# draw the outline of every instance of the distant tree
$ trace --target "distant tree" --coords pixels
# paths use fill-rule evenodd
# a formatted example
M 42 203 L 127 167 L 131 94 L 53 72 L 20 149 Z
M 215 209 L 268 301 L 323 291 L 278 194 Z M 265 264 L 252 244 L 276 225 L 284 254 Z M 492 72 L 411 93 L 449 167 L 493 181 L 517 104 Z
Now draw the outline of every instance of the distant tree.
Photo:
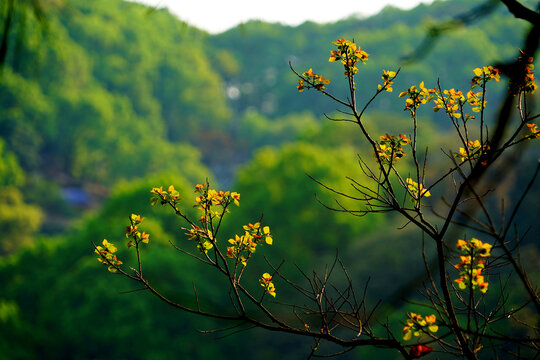
M 43 0 L 6 0 L 2 5 L 0 11 L 0 28 L 1 32 L 0 45 L 0 84 L 2 80 L 2 71 L 7 59 L 9 46 L 11 46 L 12 33 L 14 29 L 19 30 L 17 36 L 14 38 L 16 41 L 15 47 L 20 46 L 20 42 L 24 41 L 24 37 L 27 17 L 29 12 L 34 16 L 43 28 L 46 26 L 45 18 L 43 8 Z M 46 0 L 45 2 L 49 5 L 55 2 L 55 0 Z
M 23 195 L 19 189 L 25 184 L 25 176 L 24 172 L 19 165 L 15 155 L 7 150 L 4 142 L 0 137 L 0 231 L 3 235 L 0 239 L 0 257 L 9 254 L 22 247 L 33 243 L 35 235 L 40 228 L 43 218 L 43 214 L 39 207 L 25 203 L 23 199 Z

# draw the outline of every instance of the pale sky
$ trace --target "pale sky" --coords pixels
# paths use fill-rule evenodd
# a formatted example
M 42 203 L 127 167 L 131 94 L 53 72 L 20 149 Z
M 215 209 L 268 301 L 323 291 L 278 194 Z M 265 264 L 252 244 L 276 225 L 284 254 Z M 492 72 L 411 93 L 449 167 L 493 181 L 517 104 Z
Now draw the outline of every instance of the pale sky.
M 387 5 L 391 5 L 404 9 L 410 9 L 421 3 L 429 3 L 433 0 L 205 0 L 135 0 L 139 2 L 161 8 L 167 8 L 185 22 L 211 33 L 219 33 L 246 21 L 254 19 L 269 22 L 279 22 L 290 25 L 298 25 L 308 20 L 320 23 L 333 22 L 357 14 L 363 16 L 374 15 Z

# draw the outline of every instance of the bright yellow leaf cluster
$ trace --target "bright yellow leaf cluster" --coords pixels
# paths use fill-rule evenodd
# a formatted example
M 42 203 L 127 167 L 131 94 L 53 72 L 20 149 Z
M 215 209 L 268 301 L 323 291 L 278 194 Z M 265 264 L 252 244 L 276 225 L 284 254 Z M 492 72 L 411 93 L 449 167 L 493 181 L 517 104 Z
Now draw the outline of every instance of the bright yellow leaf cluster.
M 471 90 L 466 94 L 466 100 L 472 107 L 472 111 L 475 112 L 480 112 L 484 109 L 487 102 L 484 100 L 482 100 L 483 94 L 482 92 L 475 92 Z M 469 119 L 474 119 L 474 116 L 468 115 L 466 113 L 466 118 Z
M 400 93 L 399 98 L 408 95 L 405 104 L 405 109 L 411 113 L 411 116 L 415 116 L 417 108 L 433 100 L 434 102 L 433 111 L 437 112 L 442 109 L 449 115 L 454 118 L 458 119 L 464 116 L 465 120 L 474 119 L 475 116 L 463 112 L 463 105 L 467 104 L 472 105 L 472 112 L 480 112 L 485 108 L 486 102 L 483 98 L 483 92 L 475 92 L 471 90 L 478 86 L 484 87 L 485 83 L 493 79 L 497 81 L 500 79 L 499 70 L 490 66 L 485 66 L 481 68 L 474 69 L 475 76 L 473 78 L 471 84 L 471 89 L 465 96 L 462 91 L 454 89 L 445 90 L 429 89 L 425 88 L 424 83 L 420 83 L 418 87 L 414 86 L 410 87 L 407 91 Z M 379 84 L 379 89 L 383 87 Z
M 195 192 L 201 194 L 195 197 L 195 206 L 202 210 L 209 210 L 213 206 L 219 205 L 225 208 L 230 204 L 233 203 L 237 206 L 239 206 L 240 194 L 236 192 L 224 191 L 218 191 L 214 189 L 210 189 L 208 183 L 204 184 L 199 184 L 195 186 Z
M 199 219 L 203 227 L 192 225 L 187 234 L 189 240 L 196 240 L 197 248 L 201 253 L 206 253 L 214 247 L 216 241 L 213 237 L 212 229 L 212 221 L 216 218 L 220 219 L 230 211 L 226 208 L 231 204 L 238 206 L 240 205 L 240 194 L 236 192 L 226 191 L 219 191 L 210 188 L 209 182 L 195 185 L 195 191 L 198 195 L 194 199 L 194 207 L 198 208 L 202 213 Z M 176 203 L 180 201 L 180 194 L 171 184 L 165 192 L 162 187 L 152 189 L 150 193 L 157 195 L 149 199 L 153 206 L 158 203 L 165 204 L 169 204 L 179 213 L 184 216 L 176 207 Z M 148 239 L 143 232 L 140 239 L 146 243 Z M 134 229 L 129 230 L 134 232 Z
M 495 68 L 492 66 L 484 66 L 481 68 L 475 68 L 473 71 L 475 75 L 472 79 L 471 84 L 471 90 L 477 86 L 482 86 L 484 81 L 487 82 L 491 80 L 500 81 L 500 73 L 499 69 Z
M 467 241 L 460 239 L 457 243 L 457 247 L 464 255 L 460 255 L 461 262 L 453 266 L 459 271 L 459 279 L 454 280 L 462 291 L 470 287 L 474 290 L 479 288 L 482 293 L 486 292 L 488 288 L 488 284 L 485 280 L 482 272 L 485 268 L 485 261 L 491 254 L 492 245 L 483 242 L 475 238 Z
M 400 93 L 399 96 L 400 97 L 408 96 L 405 102 L 405 109 L 403 110 L 408 110 L 411 114 L 411 116 L 415 116 L 416 110 L 419 106 L 428 102 L 432 100 L 433 96 L 437 89 L 430 89 L 426 88 L 423 80 L 418 87 L 413 85 L 406 91 Z
M 298 91 L 301 92 L 305 89 L 315 88 L 315 89 L 320 91 L 325 89 L 325 85 L 327 85 L 330 83 L 330 79 L 324 79 L 322 75 L 315 74 L 311 68 L 302 74 L 303 78 L 299 80 L 299 84 L 297 87 Z
M 266 293 L 267 293 L 273 297 L 276 297 L 276 294 L 275 287 L 272 281 L 272 276 L 268 273 L 264 273 L 259 280 L 260 283 L 262 287 L 264 287 Z
M 100 256 L 96 259 L 108 267 L 108 271 L 113 273 L 117 271 L 116 267 L 117 267 L 123 264 L 123 262 L 117 259 L 116 255 L 113 253 L 117 252 L 117 248 L 111 243 L 104 239 L 102 243 L 103 246 L 97 246 L 94 252 Z
M 443 90 L 443 92 L 437 92 L 437 99 L 434 100 L 435 105 L 432 111 L 437 112 L 441 109 L 445 110 L 447 114 L 455 118 L 461 118 L 461 111 L 463 104 L 467 101 L 462 91 L 460 91 L 453 89 L 447 90 Z
M 438 325 L 435 324 L 436 320 L 436 316 L 434 314 L 423 317 L 422 315 L 414 313 L 409 313 L 408 318 L 402 332 L 403 339 L 406 341 L 411 339 L 413 336 L 417 337 L 431 332 L 433 333 L 438 331 Z
M 460 158 L 462 162 L 466 161 L 467 159 L 474 160 L 480 159 L 485 156 L 485 155 L 490 148 L 488 144 L 482 145 L 479 140 L 475 140 L 467 142 L 467 148 L 460 147 L 459 152 L 456 157 Z M 482 160 L 482 165 L 486 165 L 486 160 Z
M 140 242 L 147 243 L 149 242 L 149 237 L 150 235 L 144 232 L 141 233 L 138 228 L 138 225 L 145 219 L 139 215 L 133 214 L 130 217 L 130 221 L 131 225 L 127 226 L 125 230 L 126 234 L 126 238 L 130 238 L 127 244 L 128 248 L 135 246 Z
M 162 205 L 168 203 L 175 204 L 181 200 L 179 196 L 179 192 L 175 189 L 173 185 L 170 185 L 167 190 L 168 191 L 163 190 L 163 186 L 159 187 L 152 188 L 150 192 L 156 196 L 151 197 L 150 200 L 151 206 L 155 206 L 159 201 Z
M 540 138 L 540 130 L 536 124 L 534 123 L 527 123 L 526 125 L 531 133 L 525 137 L 527 137 L 531 139 L 536 138 Z
M 230 247 L 227 247 L 227 257 L 237 259 L 242 265 L 246 266 L 249 259 L 256 250 L 257 246 L 265 243 L 269 245 L 273 245 L 273 239 L 268 226 L 261 227 L 261 225 L 258 221 L 257 223 L 243 226 L 244 231 L 244 235 L 240 236 L 236 235 L 234 239 L 232 238 L 228 240 Z
M 530 93 L 533 94 L 538 87 L 535 82 L 534 70 L 533 57 L 527 57 L 523 54 L 518 60 L 520 62 L 525 64 L 525 71 L 524 78 L 520 81 L 518 91 L 522 91 L 526 93 Z
M 420 185 L 416 182 L 410 178 L 407 178 L 406 181 L 409 194 L 412 196 L 412 201 L 417 200 L 422 197 L 430 197 L 431 195 L 429 191 L 421 184 Z
M 524 81 L 523 90 L 525 93 L 529 93 L 533 94 L 538 87 L 535 82 L 535 78 L 534 73 L 531 69 L 535 66 L 531 64 L 530 65 L 530 66 L 526 68 L 527 70 Z
M 406 155 L 402 147 L 412 142 L 406 135 L 399 134 L 399 136 L 386 134 L 387 135 L 380 136 L 380 140 L 377 144 L 377 151 L 376 156 L 378 156 L 382 164 L 386 164 L 395 163 L 399 159 Z
M 392 87 L 394 78 L 395 78 L 397 74 L 395 71 L 391 71 L 383 70 L 383 73 L 381 77 L 383 79 L 383 83 L 382 85 L 378 84 L 378 89 L 380 90 L 384 88 L 386 92 L 393 92 L 393 88 Z
M 211 231 L 203 229 L 196 225 L 192 225 L 192 227 L 186 235 L 188 235 L 188 240 L 195 240 L 197 244 L 197 249 L 202 253 L 206 253 L 213 248 L 215 241 Z
M 357 73 L 358 69 L 357 69 L 356 65 L 359 61 L 364 64 L 367 62 L 369 55 L 353 42 L 349 41 L 345 39 L 338 39 L 332 44 L 336 45 L 337 49 L 336 50 L 332 50 L 329 58 L 329 62 L 333 62 L 340 61 L 344 65 L 345 71 L 345 75 L 349 77 Z

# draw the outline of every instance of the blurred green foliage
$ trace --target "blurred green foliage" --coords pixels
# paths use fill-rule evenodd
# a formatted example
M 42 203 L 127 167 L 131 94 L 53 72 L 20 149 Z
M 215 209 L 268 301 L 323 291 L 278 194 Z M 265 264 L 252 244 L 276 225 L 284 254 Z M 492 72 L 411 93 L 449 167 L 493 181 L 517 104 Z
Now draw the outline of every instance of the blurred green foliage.
M 353 239 L 365 235 L 384 222 L 383 216 L 370 216 L 369 221 L 363 221 L 347 213 L 330 211 L 321 206 L 317 200 L 333 208 L 341 209 L 339 204 L 347 208 L 361 210 L 353 202 L 327 190 L 308 177 L 307 175 L 338 191 L 355 194 L 352 187 L 348 185 L 347 176 L 356 179 L 361 183 L 362 174 L 353 148 L 343 146 L 332 148 L 298 142 L 278 148 L 264 148 L 258 151 L 251 162 L 239 170 L 235 190 L 245 195 L 240 208 L 232 214 L 238 224 L 248 221 L 255 223 L 262 215 L 266 224 L 272 224 L 272 234 L 288 243 L 285 247 L 278 246 L 282 252 L 281 257 L 289 257 L 305 262 L 333 248 L 337 248 Z
M 0 254 L 5 255 L 13 252 L 22 246 L 27 246 L 33 242 L 33 237 L 40 227 L 43 219 L 43 215 L 41 209 L 36 206 L 24 203 L 22 194 L 18 189 L 10 187 L 4 187 L 0 189 L 0 231 L 2 234 L 2 239 L 0 242 Z

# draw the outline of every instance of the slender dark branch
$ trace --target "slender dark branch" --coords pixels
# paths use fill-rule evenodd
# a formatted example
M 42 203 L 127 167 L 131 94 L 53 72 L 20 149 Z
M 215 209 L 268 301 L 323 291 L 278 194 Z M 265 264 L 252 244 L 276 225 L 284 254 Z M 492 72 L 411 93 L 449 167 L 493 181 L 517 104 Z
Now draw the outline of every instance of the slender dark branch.
M 526 7 L 519 2 L 515 0 L 500 0 L 515 17 L 521 19 L 525 20 L 536 26 L 540 23 L 540 15 L 536 12 Z
M 540 171 L 540 161 L 538 161 L 534 174 L 528 184 L 514 208 L 510 217 L 509 218 L 508 223 L 504 231 L 501 235 L 501 238 L 504 239 L 506 238 L 508 231 L 511 227 L 511 225 L 526 196 L 532 188 L 536 179 L 537 176 Z

